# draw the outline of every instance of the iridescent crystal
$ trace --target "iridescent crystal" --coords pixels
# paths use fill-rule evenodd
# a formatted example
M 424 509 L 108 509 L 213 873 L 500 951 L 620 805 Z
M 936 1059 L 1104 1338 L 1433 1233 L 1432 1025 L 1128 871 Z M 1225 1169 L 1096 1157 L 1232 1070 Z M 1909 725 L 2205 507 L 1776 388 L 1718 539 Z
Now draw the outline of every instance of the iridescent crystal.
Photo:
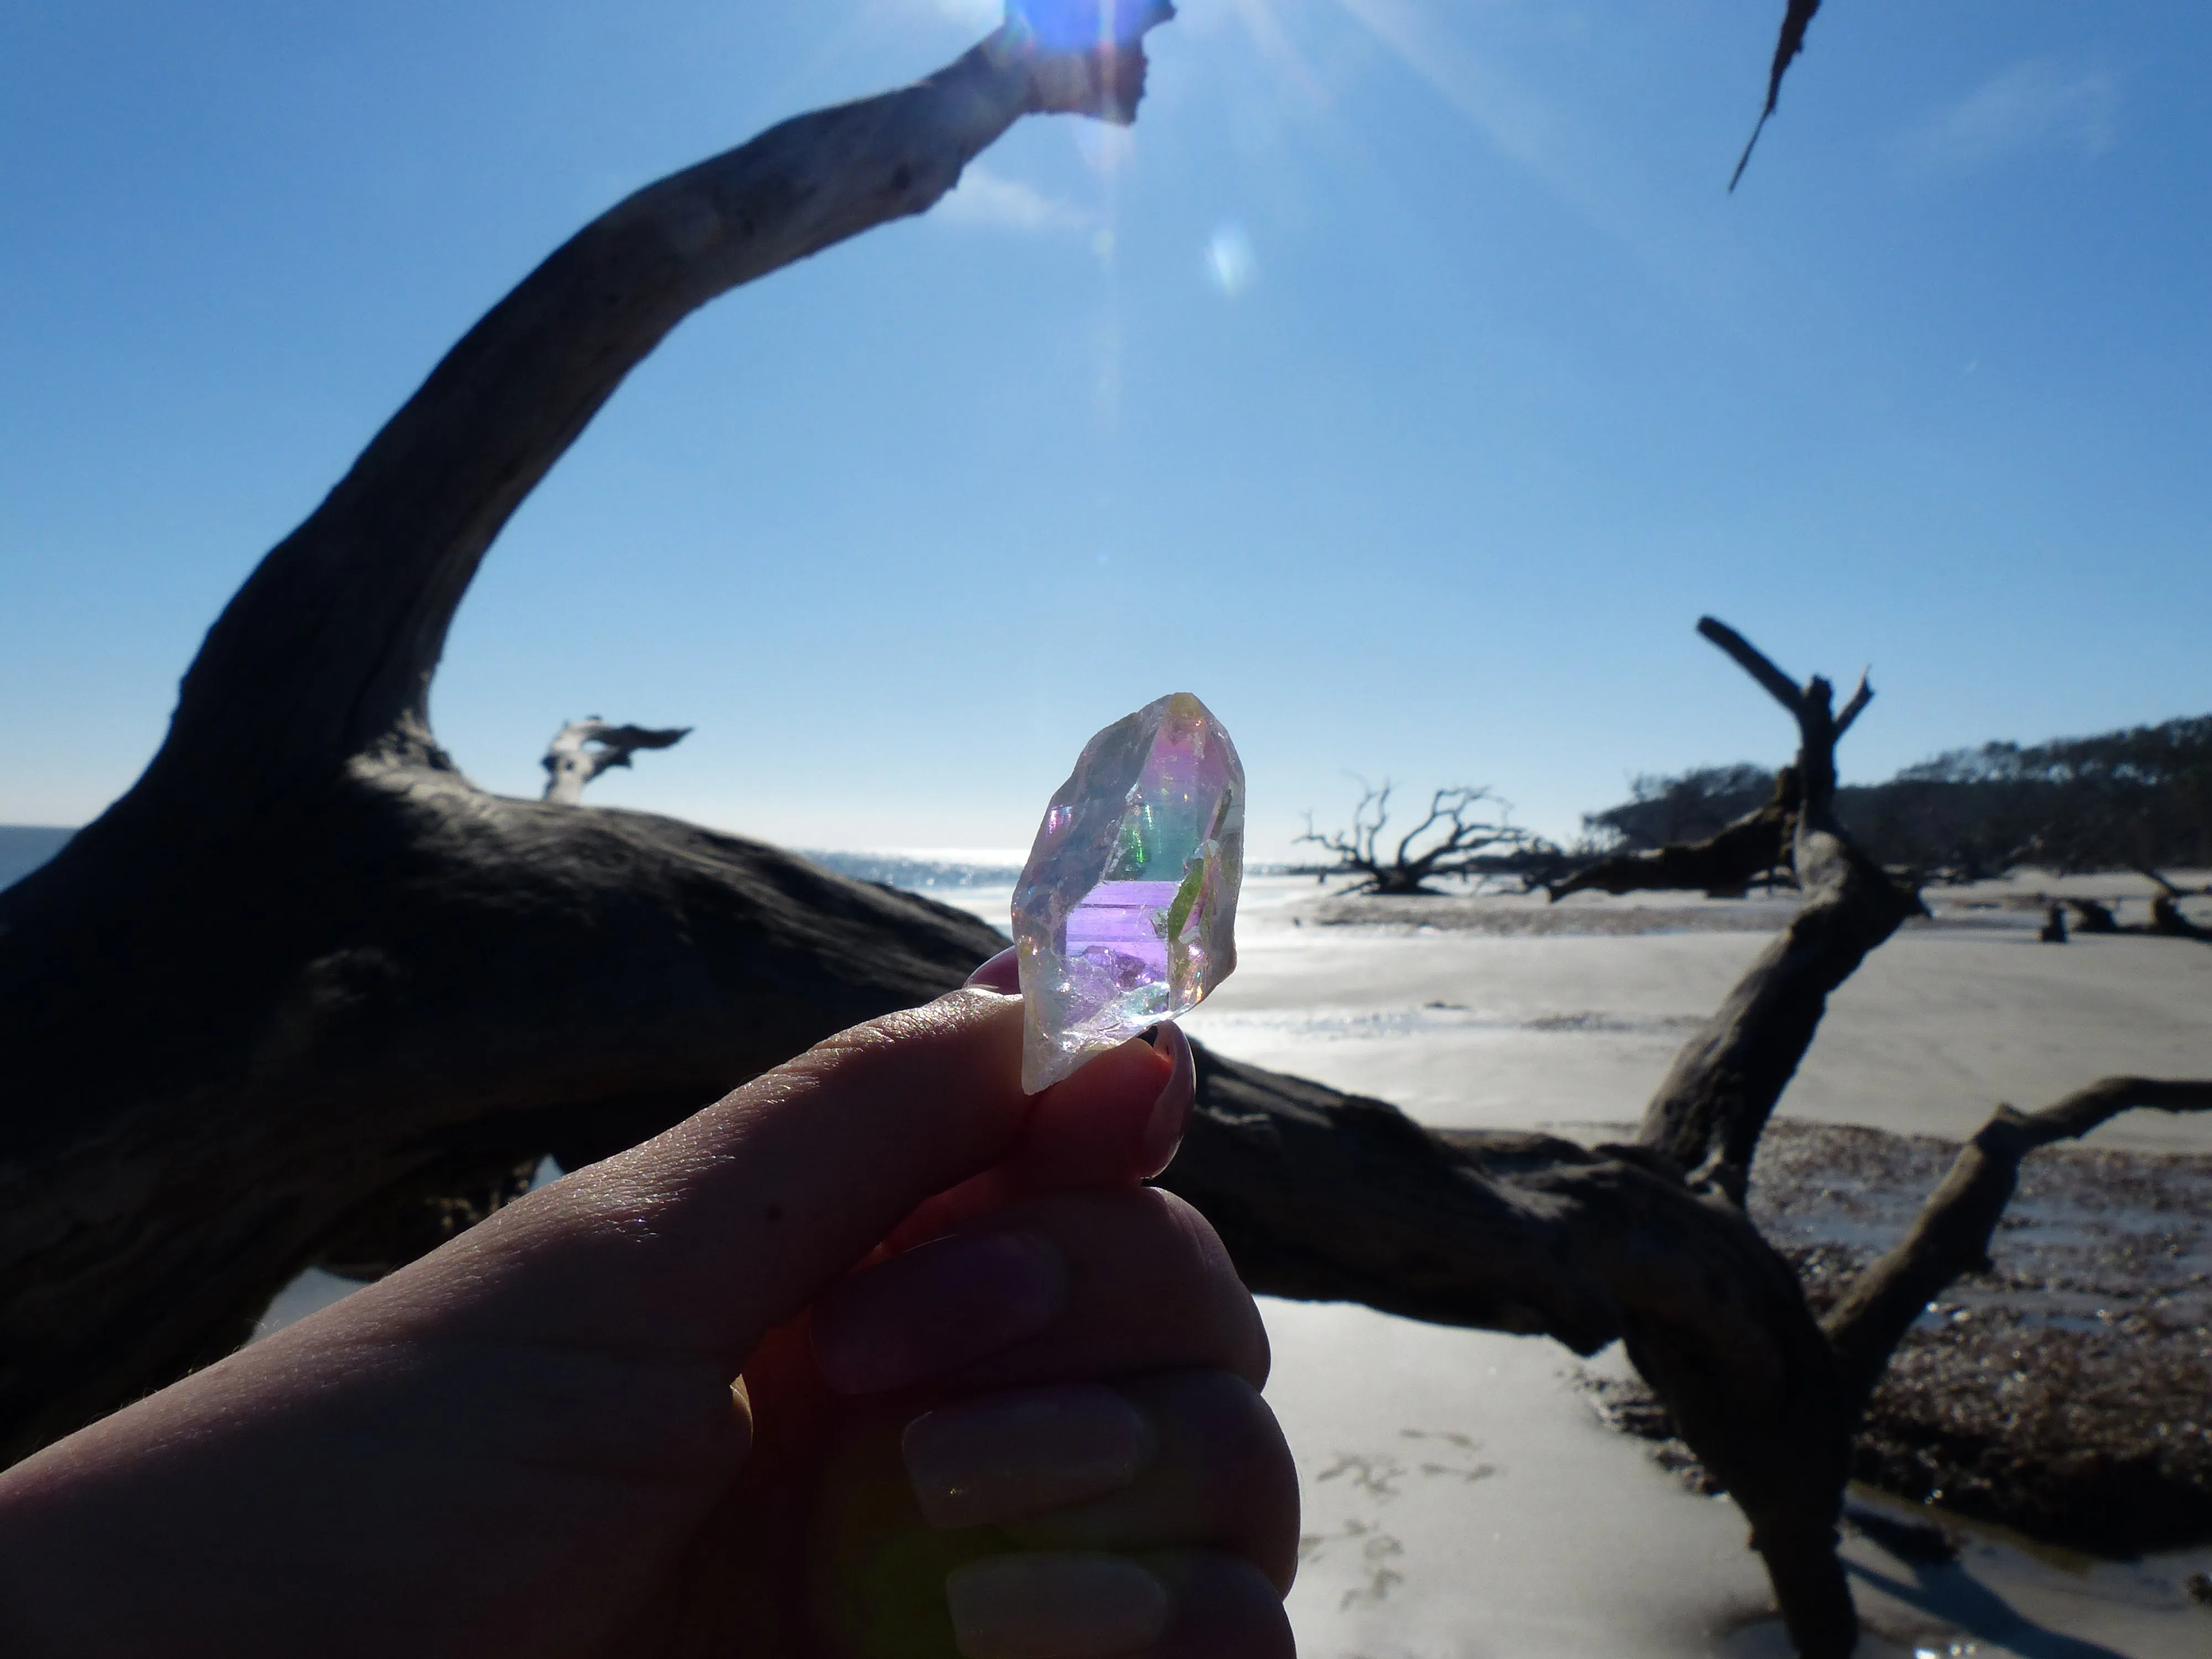
M 1228 734 L 1197 697 L 1181 692 L 1158 700 L 1096 734 L 1050 803 L 1014 895 L 1012 917 L 1027 1021 L 1022 1086 L 1032 1094 L 1073 1073 L 1087 1058 L 1197 1005 L 1235 969 L 1233 926 L 1243 862 L 1245 777 Z

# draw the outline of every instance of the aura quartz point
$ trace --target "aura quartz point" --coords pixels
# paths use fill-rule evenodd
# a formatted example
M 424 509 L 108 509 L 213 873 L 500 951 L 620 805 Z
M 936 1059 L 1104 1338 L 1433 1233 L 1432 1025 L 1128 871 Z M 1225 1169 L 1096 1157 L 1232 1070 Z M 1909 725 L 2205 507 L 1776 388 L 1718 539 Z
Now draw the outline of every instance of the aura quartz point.
M 1050 803 L 1014 894 L 1012 920 L 1026 1018 L 1022 1086 L 1032 1094 L 1071 1074 L 1090 1057 L 1196 1006 L 1235 969 L 1233 926 L 1243 866 L 1245 779 L 1228 733 L 1196 696 L 1180 692 L 1160 699 L 1096 734 Z

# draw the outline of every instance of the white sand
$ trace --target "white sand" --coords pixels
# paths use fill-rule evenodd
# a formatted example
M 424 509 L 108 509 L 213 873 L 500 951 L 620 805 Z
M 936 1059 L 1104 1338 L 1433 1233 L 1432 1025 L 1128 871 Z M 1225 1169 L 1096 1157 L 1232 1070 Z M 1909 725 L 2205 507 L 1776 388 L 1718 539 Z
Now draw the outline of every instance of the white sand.
M 1629 1440 L 1601 1429 L 1570 1383 L 1579 1362 L 1555 1343 L 1422 1326 L 1353 1306 L 1267 1303 L 1277 1362 L 1269 1393 L 1304 1472 L 1308 1557 L 1291 1607 L 1307 1659 L 1559 1659 L 1785 1655 L 1765 1581 L 1733 1505 L 1690 1494 Z M 1238 974 L 1186 1027 L 1227 1054 L 1390 1099 L 1431 1124 L 1537 1127 L 1590 1138 L 1633 1121 L 1686 1035 L 1711 1012 L 1768 936 L 1748 931 L 1513 938 L 1447 927 L 1313 927 L 1314 884 L 1268 878 L 1248 884 Z M 1900 933 L 1839 993 L 1785 1109 L 1805 1117 L 1958 1136 L 1972 1132 L 1998 1100 L 2039 1106 L 2108 1073 L 2212 1076 L 2212 948 L 2176 940 L 2081 938 L 2063 949 L 2036 945 L 2031 912 L 1958 908 L 2003 902 L 2056 884 L 2027 880 L 1939 896 L 1945 924 Z M 1866 1659 L 1917 1653 L 2033 1659 L 2203 1659 L 2212 1651 L 2212 1609 L 2188 1604 L 2180 1579 L 2212 1568 L 2212 1548 L 2118 1566 L 2020 1548 L 1979 1530 L 1958 1567 L 1922 1571 L 1856 1537 L 1845 1547 L 1869 1629 Z M 2098 1133 L 2110 1145 L 2212 1151 L 2212 1121 L 2136 1115 Z M 341 1286 L 310 1279 L 271 1315 L 296 1316 Z M 1008 892 L 963 892 L 957 902 L 1003 927 Z M 2094 878 L 2067 888 L 2115 894 L 2142 884 Z

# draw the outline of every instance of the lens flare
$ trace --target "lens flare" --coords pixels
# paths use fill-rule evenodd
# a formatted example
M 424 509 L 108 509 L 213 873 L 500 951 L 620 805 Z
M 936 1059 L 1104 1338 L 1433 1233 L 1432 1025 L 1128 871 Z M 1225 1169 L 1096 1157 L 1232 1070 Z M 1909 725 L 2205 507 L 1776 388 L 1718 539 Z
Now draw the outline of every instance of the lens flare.
M 1205 259 L 1207 274 L 1213 285 L 1225 297 L 1235 299 L 1249 290 L 1258 277 L 1258 266 L 1250 238 L 1240 226 L 1230 222 L 1217 228 L 1209 240 Z

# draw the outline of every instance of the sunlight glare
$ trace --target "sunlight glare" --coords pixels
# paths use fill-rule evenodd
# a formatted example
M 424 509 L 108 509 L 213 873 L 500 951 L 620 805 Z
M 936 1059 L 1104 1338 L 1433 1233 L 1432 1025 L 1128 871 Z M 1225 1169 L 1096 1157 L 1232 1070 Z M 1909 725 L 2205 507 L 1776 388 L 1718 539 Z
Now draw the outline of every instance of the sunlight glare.
M 929 3 L 938 15 L 968 33 L 987 33 L 998 27 L 1003 20 L 1004 11 L 1001 0 L 929 0 Z
M 1217 227 L 1209 240 L 1205 258 L 1207 273 L 1215 288 L 1225 297 L 1235 300 L 1250 289 L 1258 276 L 1256 256 L 1249 237 L 1241 226 L 1231 221 Z

